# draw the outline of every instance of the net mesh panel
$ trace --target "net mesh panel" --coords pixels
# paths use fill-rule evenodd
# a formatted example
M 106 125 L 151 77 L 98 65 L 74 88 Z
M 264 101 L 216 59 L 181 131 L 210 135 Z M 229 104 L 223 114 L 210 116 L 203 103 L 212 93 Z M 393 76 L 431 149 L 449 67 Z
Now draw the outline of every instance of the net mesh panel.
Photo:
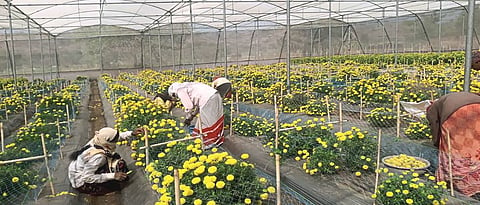
M 53 155 L 49 158 L 48 169 L 53 170 L 60 155 L 59 148 L 69 136 L 69 127 L 71 122 L 67 124 L 67 114 L 65 104 L 69 107 L 69 120 L 74 119 L 77 113 L 77 108 L 85 82 L 76 80 L 71 83 L 64 80 L 52 80 L 54 81 L 42 82 L 39 81 L 28 85 L 25 89 L 12 90 L 12 94 L 17 93 L 25 95 L 29 90 L 30 94 L 27 104 L 37 105 L 36 113 L 28 120 L 28 124 L 24 127 L 20 127 L 16 133 L 6 137 L 5 142 L 5 151 L 0 154 L 1 161 L 18 159 L 43 155 L 43 150 L 41 142 L 41 133 L 45 138 L 45 142 L 47 153 Z M 2 204 L 22 204 L 36 199 L 44 186 L 48 181 L 47 168 L 42 158 L 37 160 L 11 163 L 0 166 L 2 176 L 0 190 L 1 195 L 0 200 Z M 10 121 L 16 121 L 23 125 L 24 117 L 23 112 L 11 115 Z M 60 123 L 57 128 L 57 118 Z M 66 98 L 63 96 L 69 96 L 72 98 Z M 55 91 L 54 95 L 51 91 Z M 28 109 L 36 109 L 32 107 Z

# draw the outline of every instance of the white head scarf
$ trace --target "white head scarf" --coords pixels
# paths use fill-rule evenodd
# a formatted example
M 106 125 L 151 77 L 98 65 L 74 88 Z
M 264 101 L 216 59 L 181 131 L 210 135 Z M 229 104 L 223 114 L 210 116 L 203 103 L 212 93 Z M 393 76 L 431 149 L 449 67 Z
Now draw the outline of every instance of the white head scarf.
M 118 139 L 119 135 L 118 131 L 114 129 L 109 127 L 107 127 L 100 129 L 101 130 L 95 132 L 95 135 L 92 142 L 93 142 L 94 145 L 98 145 L 103 147 L 103 148 L 107 149 L 111 152 L 113 152 L 114 151 L 116 147 L 116 143 Z
M 183 84 L 178 82 L 175 82 L 171 84 L 168 89 L 168 94 L 173 97 L 176 97 L 178 89 L 183 87 Z

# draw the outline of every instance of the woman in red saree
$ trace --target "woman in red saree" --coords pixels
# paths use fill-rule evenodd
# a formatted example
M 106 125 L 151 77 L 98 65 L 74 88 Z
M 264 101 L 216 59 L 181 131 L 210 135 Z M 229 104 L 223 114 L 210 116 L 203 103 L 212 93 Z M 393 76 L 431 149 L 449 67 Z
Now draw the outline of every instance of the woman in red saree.
M 480 96 L 474 93 L 462 92 L 446 94 L 434 102 L 427 110 L 427 117 L 432 131 L 434 144 L 439 150 L 439 164 L 436 172 L 437 180 L 450 182 L 449 157 L 448 133 L 450 140 L 450 147 L 452 166 L 452 181 L 455 189 L 468 196 L 472 196 L 480 192 Z

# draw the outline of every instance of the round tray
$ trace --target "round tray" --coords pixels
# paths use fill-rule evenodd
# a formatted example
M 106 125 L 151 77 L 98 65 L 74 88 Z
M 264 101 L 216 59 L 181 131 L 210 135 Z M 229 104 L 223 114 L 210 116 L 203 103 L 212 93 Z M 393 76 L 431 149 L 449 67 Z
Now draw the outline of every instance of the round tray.
M 387 156 L 382 158 L 382 163 L 387 166 L 392 168 L 404 170 L 412 170 L 410 169 L 417 170 L 424 170 L 428 168 L 431 165 L 429 161 L 423 158 L 411 156 L 411 157 L 415 158 L 415 159 L 423 162 L 427 164 L 426 165 L 425 167 L 417 168 L 410 168 L 400 167 L 393 165 L 390 164 L 385 162 L 385 160 L 395 157 L 399 156 L 401 155 L 390 155 L 392 156 Z

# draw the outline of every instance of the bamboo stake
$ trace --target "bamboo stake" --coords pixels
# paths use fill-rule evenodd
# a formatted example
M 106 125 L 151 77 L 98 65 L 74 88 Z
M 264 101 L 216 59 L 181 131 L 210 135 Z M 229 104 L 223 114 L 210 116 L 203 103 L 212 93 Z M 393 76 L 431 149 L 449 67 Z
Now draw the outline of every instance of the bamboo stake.
M 61 148 L 62 147 L 61 140 L 61 136 L 60 127 L 59 118 L 57 118 L 56 125 L 57 125 L 57 129 L 59 144 L 59 151 L 61 159 L 63 159 L 63 156 Z
M 181 204 L 180 199 L 180 182 L 178 169 L 174 169 L 174 180 L 175 196 L 175 203 L 176 205 L 180 205 Z
M 397 100 L 397 104 L 396 108 L 397 114 L 396 136 L 397 138 L 400 137 L 400 128 L 401 122 L 400 118 L 401 120 L 400 113 L 400 97 L 398 94 L 396 100 Z
M 50 186 L 52 195 L 56 194 L 55 193 L 54 187 L 53 185 L 52 178 L 49 167 L 48 162 L 48 158 L 47 151 L 45 143 L 44 135 L 42 132 L 41 136 L 42 146 L 44 155 L 44 159 L 46 168 Z
M 450 134 L 448 130 L 446 130 L 447 134 L 447 138 L 448 152 L 449 170 L 450 188 L 450 192 L 451 196 L 454 196 L 453 181 L 452 168 L 453 170 L 452 166 L 451 149 L 451 145 Z
M 250 84 L 250 88 L 252 99 L 252 104 L 255 104 L 254 94 L 253 87 L 253 83 L 251 80 Z
M 23 105 L 24 113 L 24 121 L 26 127 L 28 123 L 27 116 L 27 112 L 26 107 L 27 106 Z
M 0 161 L 0 165 L 5 165 L 5 164 L 21 162 L 25 161 L 29 161 L 33 160 L 42 159 L 46 157 L 44 155 L 40 155 L 40 156 L 29 157 L 17 159 L 12 160 Z M 49 154 L 48 153 L 47 157 L 51 157 L 53 155 Z
M 283 83 L 281 83 L 280 86 L 280 94 L 279 98 L 281 98 L 279 100 L 280 108 L 283 109 Z
M 231 99 L 230 112 L 230 119 L 229 132 L 229 136 L 230 138 L 233 134 L 233 120 L 234 110 L 234 106 L 233 99 Z
M 6 103 L 5 106 L 5 114 L 6 120 L 10 120 L 8 118 L 8 111 Z
M 361 121 L 363 118 L 363 98 L 362 89 L 360 89 L 360 110 L 359 117 Z
M 71 134 L 70 121 L 70 116 L 68 106 L 68 104 L 66 104 L 65 107 L 66 107 L 67 121 L 67 126 L 69 135 Z
M 146 150 L 145 151 L 145 156 L 146 162 L 145 162 L 147 166 L 149 163 L 149 148 L 148 133 L 148 129 L 144 128 L 144 137 Z
M 342 102 L 339 102 L 339 127 L 340 125 L 339 131 L 342 132 L 343 132 L 343 115 L 342 106 Z
M 381 129 L 379 129 L 378 134 L 377 154 L 376 170 L 375 172 L 376 174 L 375 179 L 375 183 L 374 194 L 377 194 L 378 187 L 378 183 L 380 168 L 380 164 L 381 142 Z M 372 204 L 375 204 L 375 200 L 374 203 Z
M 281 187 L 281 182 L 280 177 L 281 179 L 280 172 L 280 156 L 277 152 L 275 155 L 276 179 L 276 191 L 277 203 L 275 204 L 280 205 L 281 203 L 281 195 L 280 191 Z M 275 148 L 277 151 L 278 147 L 279 127 L 279 114 L 277 104 L 277 96 L 274 96 L 274 100 L 275 120 Z
M 327 111 L 327 119 L 330 123 L 331 119 L 330 112 L 329 97 L 327 94 L 325 97 L 326 101 Z
M 235 93 L 236 97 L 236 111 L 238 115 L 239 112 L 239 93 L 237 92 Z
M 196 137 L 192 137 L 180 139 L 168 141 L 160 143 L 149 145 L 149 148 L 151 148 L 164 145 L 168 144 L 172 142 L 180 142 L 182 141 L 193 140 L 201 137 L 199 136 L 194 136 Z M 141 147 L 138 149 L 142 150 L 148 148 L 145 146 Z
M 3 126 L 3 122 L 0 122 L 0 127 L 1 143 L 1 151 L 4 152 L 4 133 Z
M 198 117 L 198 123 L 197 121 L 199 128 L 199 133 L 202 143 L 201 141 L 202 145 L 202 150 L 205 150 L 205 146 L 203 136 L 202 122 L 201 119 L 201 112 L 199 112 Z

